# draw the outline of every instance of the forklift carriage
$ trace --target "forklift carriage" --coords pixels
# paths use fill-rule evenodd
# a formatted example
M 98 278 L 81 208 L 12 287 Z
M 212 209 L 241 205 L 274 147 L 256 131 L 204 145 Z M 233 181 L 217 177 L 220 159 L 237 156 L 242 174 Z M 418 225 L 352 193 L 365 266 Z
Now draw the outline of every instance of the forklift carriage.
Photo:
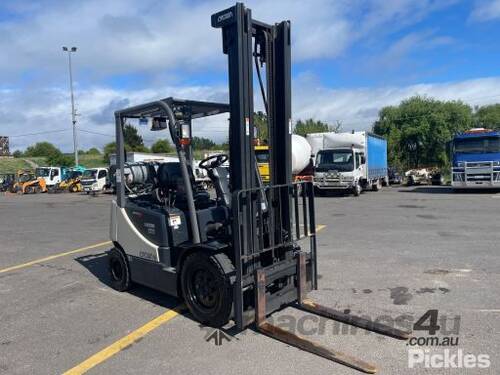
M 307 311 L 400 339 L 408 339 L 408 333 L 319 305 L 305 297 L 308 291 L 317 287 L 316 228 L 312 182 L 292 182 L 291 153 L 291 87 L 290 22 L 286 21 L 271 25 L 252 19 L 251 10 L 238 3 L 233 7 L 212 15 L 212 27 L 222 28 L 223 52 L 228 56 L 229 90 L 229 104 L 167 98 L 121 110 L 115 112 L 117 159 L 116 181 L 117 195 L 112 203 L 110 236 L 115 246 L 110 252 L 109 265 L 113 288 L 122 291 L 127 290 L 133 281 L 183 299 L 194 318 L 204 324 L 220 328 L 232 319 L 240 331 L 252 323 L 262 333 L 315 354 L 369 373 L 376 372 L 372 365 L 325 347 L 272 325 L 266 321 L 266 316 L 281 308 L 292 304 Z M 215 189 L 215 198 L 195 183 L 193 173 L 192 120 L 229 112 L 229 153 L 211 156 L 201 161 L 199 167 L 205 169 Z M 148 119 L 152 130 L 168 130 L 177 151 L 179 162 L 153 162 L 127 163 L 123 134 L 123 127 L 128 119 Z M 254 151 L 254 105 L 253 84 L 254 62 L 268 121 L 270 160 L 270 184 L 264 187 L 259 174 Z M 259 69 L 265 65 L 265 79 Z M 229 159 L 229 168 L 223 166 Z

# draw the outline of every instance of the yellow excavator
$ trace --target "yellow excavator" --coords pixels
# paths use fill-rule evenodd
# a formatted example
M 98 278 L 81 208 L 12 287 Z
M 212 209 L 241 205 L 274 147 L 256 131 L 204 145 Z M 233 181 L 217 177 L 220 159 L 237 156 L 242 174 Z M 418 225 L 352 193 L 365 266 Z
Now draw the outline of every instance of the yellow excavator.
M 31 171 L 27 170 L 19 170 L 16 174 L 15 179 L 15 183 L 12 185 L 11 192 L 19 194 L 19 195 L 26 194 L 40 193 L 47 192 L 47 187 L 44 178 L 37 178 Z

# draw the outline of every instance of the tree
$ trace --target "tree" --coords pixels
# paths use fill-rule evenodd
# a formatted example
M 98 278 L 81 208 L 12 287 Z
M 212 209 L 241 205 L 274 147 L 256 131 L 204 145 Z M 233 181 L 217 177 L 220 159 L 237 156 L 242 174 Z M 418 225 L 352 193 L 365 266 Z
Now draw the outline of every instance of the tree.
M 331 126 L 326 123 L 312 119 L 308 119 L 304 121 L 299 119 L 296 123 L 293 132 L 298 135 L 305 137 L 307 134 L 325 132 L 338 132 L 342 126 L 340 122 L 337 122 L 335 126 Z
M 109 162 L 109 159 L 110 155 L 116 153 L 116 142 L 111 142 L 107 144 L 106 144 L 103 149 L 103 159 L 105 163 Z M 128 151 L 126 145 L 125 149 Z
M 269 136 L 268 129 L 267 115 L 261 111 L 257 111 L 259 112 L 254 112 L 253 118 L 254 120 L 254 125 L 257 129 L 257 138 L 264 142 L 267 142 Z
M 492 129 L 500 129 L 500 104 L 495 104 L 493 105 L 489 105 L 481 107 L 477 109 L 474 115 L 475 119 L 475 126 L 487 128 Z
M 74 165 L 74 160 L 72 156 L 65 155 L 60 152 L 51 155 L 46 159 L 48 164 L 48 165 L 55 166 L 61 166 L 68 167 Z
M 379 113 L 379 119 L 373 124 L 373 132 L 386 138 L 388 142 L 388 154 L 390 164 L 400 168 L 415 168 L 423 166 L 434 166 L 445 167 L 449 162 L 446 150 L 446 143 L 451 140 L 456 133 L 464 131 L 472 127 L 473 123 L 472 111 L 471 107 L 459 101 L 451 101 L 445 102 L 425 97 L 415 96 L 401 102 L 398 106 L 391 106 L 382 108 Z
M 88 155 L 99 155 L 102 153 L 95 147 L 93 147 L 86 151 L 87 156 Z
M 12 156 L 15 158 L 20 158 L 24 155 L 23 154 L 20 150 L 17 150 L 13 152 Z
M 173 147 L 172 146 L 168 140 L 164 139 L 158 139 L 151 147 L 151 151 L 154 153 L 170 153 L 174 151 Z
M 34 145 L 28 147 L 25 152 L 24 154 L 25 156 L 34 157 L 49 157 L 56 154 L 60 153 L 60 150 L 52 144 L 48 142 L 39 142 Z
M 139 135 L 138 131 L 133 125 L 127 124 L 123 127 L 123 131 L 124 143 L 128 145 L 132 151 L 137 151 L 142 152 L 144 149 L 144 144 L 142 136 Z
M 217 144 L 208 138 L 200 137 L 196 136 L 192 138 L 191 144 L 194 150 L 208 150 L 217 148 Z

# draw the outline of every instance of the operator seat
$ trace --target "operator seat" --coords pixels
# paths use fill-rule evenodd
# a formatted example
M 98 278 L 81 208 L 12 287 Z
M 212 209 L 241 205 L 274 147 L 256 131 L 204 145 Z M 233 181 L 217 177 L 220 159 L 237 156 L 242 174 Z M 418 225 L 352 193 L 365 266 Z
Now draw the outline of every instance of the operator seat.
M 160 164 L 157 174 L 158 183 L 158 187 L 164 194 L 164 196 L 173 196 L 174 206 L 184 211 L 188 210 L 186 192 L 181 170 L 180 162 L 167 162 Z M 209 207 L 212 203 L 208 192 L 197 188 L 192 172 L 188 165 L 188 172 L 190 176 L 190 181 L 192 188 L 195 205 L 196 209 L 201 209 Z

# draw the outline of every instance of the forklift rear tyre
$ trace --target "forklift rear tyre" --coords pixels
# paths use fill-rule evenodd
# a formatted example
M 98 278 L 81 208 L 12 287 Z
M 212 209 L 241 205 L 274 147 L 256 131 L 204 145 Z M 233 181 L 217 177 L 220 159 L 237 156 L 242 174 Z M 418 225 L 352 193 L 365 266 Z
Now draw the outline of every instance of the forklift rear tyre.
M 130 270 L 128 262 L 123 252 L 115 248 L 113 248 L 108 254 L 109 260 L 108 265 L 110 274 L 111 282 L 111 286 L 116 290 L 122 292 L 130 289 L 131 283 L 130 274 Z
M 199 251 L 188 256 L 183 265 L 181 273 L 181 285 L 183 297 L 185 302 L 193 316 L 201 323 L 207 325 L 214 327 L 222 327 L 229 321 L 231 313 L 233 299 L 232 286 L 230 280 L 230 275 L 234 270 L 234 266 L 230 260 L 226 255 L 221 253 L 215 254 L 209 254 Z

